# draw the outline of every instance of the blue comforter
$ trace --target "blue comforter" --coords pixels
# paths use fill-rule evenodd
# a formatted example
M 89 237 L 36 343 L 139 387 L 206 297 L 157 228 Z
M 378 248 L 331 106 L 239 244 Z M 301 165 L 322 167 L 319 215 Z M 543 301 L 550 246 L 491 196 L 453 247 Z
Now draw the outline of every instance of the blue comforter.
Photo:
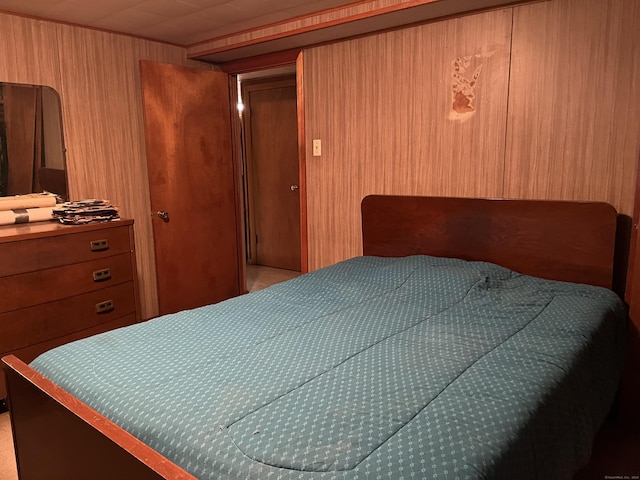
M 624 309 L 618 297 L 607 289 L 552 281 L 521 275 L 493 264 L 420 256 L 400 258 L 358 257 L 263 290 L 214 305 L 169 315 L 62 346 L 39 356 L 31 366 L 199 478 L 368 479 L 372 478 L 481 479 L 538 479 L 568 478 L 588 460 L 594 435 L 611 407 L 622 365 L 625 325 Z

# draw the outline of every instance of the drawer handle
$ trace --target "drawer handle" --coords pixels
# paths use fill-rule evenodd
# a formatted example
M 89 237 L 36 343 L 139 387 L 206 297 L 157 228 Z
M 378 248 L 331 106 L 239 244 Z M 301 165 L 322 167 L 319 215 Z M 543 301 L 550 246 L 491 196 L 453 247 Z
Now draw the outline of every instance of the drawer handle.
M 113 300 L 107 300 L 96 304 L 96 313 L 98 314 L 102 314 L 107 313 L 113 310 L 114 308 L 114 304 Z
M 100 270 L 94 271 L 92 275 L 93 277 L 94 282 L 102 282 L 111 279 L 111 273 L 109 268 L 108 268 Z
M 91 251 L 95 252 L 107 250 L 109 249 L 109 243 L 107 239 L 103 239 L 99 240 L 95 240 L 90 242 L 90 247 Z

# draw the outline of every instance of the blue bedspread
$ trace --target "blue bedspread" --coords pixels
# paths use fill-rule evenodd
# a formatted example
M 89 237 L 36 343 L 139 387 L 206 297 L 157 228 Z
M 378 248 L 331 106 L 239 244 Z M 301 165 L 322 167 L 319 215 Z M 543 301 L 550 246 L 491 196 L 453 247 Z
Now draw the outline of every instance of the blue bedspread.
M 65 345 L 43 354 L 31 366 L 199 478 L 370 479 L 374 478 L 479 479 L 568 478 L 588 460 L 594 435 L 611 407 L 622 365 L 625 325 L 623 303 L 607 289 L 531 278 L 492 264 L 421 256 L 398 258 L 358 257 L 263 290 L 218 304 L 167 316 Z

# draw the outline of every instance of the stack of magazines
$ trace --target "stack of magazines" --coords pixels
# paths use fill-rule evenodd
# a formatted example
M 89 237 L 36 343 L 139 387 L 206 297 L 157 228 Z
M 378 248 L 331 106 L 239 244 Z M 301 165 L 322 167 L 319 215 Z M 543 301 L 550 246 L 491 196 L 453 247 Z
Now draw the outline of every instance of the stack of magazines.
M 88 199 L 85 200 L 66 202 L 59 205 L 53 209 L 52 217 L 64 224 L 83 224 L 95 222 L 108 222 L 119 218 L 118 208 L 113 206 L 108 200 Z

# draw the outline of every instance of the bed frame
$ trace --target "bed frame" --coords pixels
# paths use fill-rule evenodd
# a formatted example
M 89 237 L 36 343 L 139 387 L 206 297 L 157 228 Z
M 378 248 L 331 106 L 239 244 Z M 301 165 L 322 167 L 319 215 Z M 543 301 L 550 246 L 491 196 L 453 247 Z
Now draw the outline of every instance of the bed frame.
M 522 273 L 555 280 L 583 283 L 611 288 L 613 279 L 613 266 L 616 235 L 617 211 L 608 203 L 555 201 L 505 200 L 435 197 L 383 196 L 367 196 L 362 203 L 363 255 L 398 256 L 421 254 L 492 262 Z
M 363 254 L 367 255 L 400 256 L 423 254 L 493 262 L 523 273 L 553 279 L 591 284 L 611 288 L 617 216 L 615 209 L 606 203 L 384 196 L 367 196 L 362 203 Z M 189 474 L 36 372 L 13 355 L 4 358 L 10 412 L 20 480 L 85 478 L 100 479 L 122 478 L 149 479 L 194 479 Z

